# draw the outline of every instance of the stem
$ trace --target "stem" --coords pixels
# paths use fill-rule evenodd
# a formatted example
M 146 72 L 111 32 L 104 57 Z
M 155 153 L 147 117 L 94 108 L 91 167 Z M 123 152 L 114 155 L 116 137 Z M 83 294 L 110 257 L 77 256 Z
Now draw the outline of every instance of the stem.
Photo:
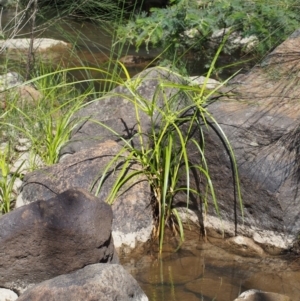
M 36 22 L 37 4 L 37 0 L 34 0 L 29 9 L 31 11 L 32 11 L 31 19 L 30 23 L 31 23 L 30 42 L 28 52 L 28 56 L 26 68 L 26 75 L 25 77 L 26 81 L 30 79 L 30 74 L 32 71 L 34 67 L 35 58 L 34 55 L 34 34 Z

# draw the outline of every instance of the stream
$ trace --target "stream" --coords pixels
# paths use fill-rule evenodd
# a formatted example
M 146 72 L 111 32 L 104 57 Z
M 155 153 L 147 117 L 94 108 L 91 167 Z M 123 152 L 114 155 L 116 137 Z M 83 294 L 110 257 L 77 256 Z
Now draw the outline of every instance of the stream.
M 169 241 L 165 244 L 163 254 L 158 257 L 157 246 L 145 246 L 142 251 L 132 254 L 121 254 L 121 264 L 133 275 L 151 301 L 232 301 L 246 290 L 254 289 L 282 294 L 291 298 L 291 300 L 296 301 L 300 299 L 300 258 L 287 255 L 275 256 L 251 256 L 246 247 L 238 249 L 226 243 L 224 239 L 217 239 L 209 238 L 205 243 L 196 231 L 186 231 L 186 240 L 176 252 L 177 241 L 169 234 Z
M 225 244 L 223 239 L 210 239 L 206 242 L 199 238 L 197 232 L 189 231 L 186 236 L 186 240 L 176 252 L 177 242 L 170 234 L 169 240 L 165 245 L 162 256 L 158 256 L 157 247 L 148 244 L 136 252 L 120 254 L 120 260 L 123 265 L 136 279 L 151 301 L 227 301 L 233 301 L 242 292 L 251 289 L 257 289 L 269 292 L 274 292 L 286 295 L 295 301 L 300 300 L 300 258 L 291 257 L 287 255 L 257 257 L 249 255 L 246 249 L 238 250 Z M 44 37 L 63 40 L 71 43 L 75 42 L 79 61 L 85 65 L 98 66 L 99 62 L 105 62 L 109 56 L 111 51 L 112 37 L 110 31 L 105 28 L 101 28 L 88 21 L 77 22 L 73 19 L 66 22 L 61 22 L 38 33 L 37 37 Z M 2 16 L 2 23 L 7 24 L 14 16 L 14 10 L 4 10 Z M 153 50 L 149 55 L 142 47 L 139 56 L 151 58 L 156 56 L 158 52 Z M 132 66 L 129 70 L 132 76 L 142 70 L 141 66 Z M 28 26 L 26 26 L 18 33 L 18 37 L 28 37 Z M 124 53 L 131 55 L 137 55 L 133 47 L 129 47 Z M 194 68 L 202 71 L 201 62 Z M 72 63 L 76 65 L 76 60 Z

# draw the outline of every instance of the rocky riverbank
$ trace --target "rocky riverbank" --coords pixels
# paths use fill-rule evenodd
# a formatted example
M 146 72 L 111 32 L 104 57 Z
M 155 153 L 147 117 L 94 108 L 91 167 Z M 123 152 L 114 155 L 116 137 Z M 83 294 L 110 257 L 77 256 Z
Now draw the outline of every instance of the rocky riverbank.
M 135 130 L 137 121 L 128 98 L 129 93 L 126 87 L 118 87 L 106 95 L 105 99 L 93 101 L 76 113 L 86 120 L 73 132 L 70 140 L 61 151 L 59 163 L 26 174 L 19 191 L 15 211 L 1 217 L 0 248 L 1 257 L 0 286 L 13 289 L 20 294 L 29 286 L 38 284 L 20 296 L 18 300 L 41 300 L 47 296 L 56 300 L 58 293 L 65 298 L 83 300 L 148 300 L 132 277 L 116 264 L 115 248 L 135 248 L 136 244 L 150 240 L 154 224 L 151 190 L 146 178 L 142 176 L 126 184 L 111 207 L 104 202 L 118 174 L 120 161 L 113 168 L 96 198 L 92 195 L 97 189 L 90 184 L 100 177 L 99 172 L 105 170 L 110 159 L 117 155 L 122 149 L 121 141 L 108 127 L 116 132 L 128 134 L 129 129 Z M 300 116 L 298 83 L 299 61 L 297 50 L 300 43 L 300 34 L 296 31 L 290 38 L 277 48 L 260 64 L 251 71 L 225 87 L 222 92 L 208 102 L 207 108 L 217 121 L 226 135 L 234 152 L 239 172 L 239 180 L 243 202 L 243 215 L 238 206 L 236 179 L 232 166 L 232 159 L 228 154 L 229 144 L 223 141 L 220 129 L 211 122 L 209 128 L 204 128 L 207 161 L 220 209 L 219 213 L 209 206 L 206 212 L 200 201 L 195 207 L 188 204 L 189 210 L 181 209 L 181 216 L 192 220 L 209 236 L 235 237 L 230 243 L 251 245 L 256 255 L 275 254 L 289 251 L 298 252 L 300 225 L 298 221 L 299 210 L 298 177 L 299 154 L 298 149 Z M 164 109 L 164 94 L 169 97 L 179 91 L 167 87 L 161 95 L 154 95 L 156 87 L 163 81 L 181 84 L 181 78 L 166 69 L 152 68 L 141 73 L 137 91 L 149 102 L 156 100 L 159 108 Z M 207 183 L 193 174 L 192 184 L 194 189 L 204 189 Z M 253 294 L 262 299 L 266 295 L 261 292 L 249 292 L 238 299 L 253 300 Z M 141 111 L 141 123 L 146 132 L 151 119 Z M 186 208 L 185 199 L 180 193 L 174 205 Z M 97 280 L 97 285 L 92 281 L 97 273 L 112 281 Z M 270 300 L 288 300 L 288 297 L 269 294 Z M 199 158 L 191 155 L 189 159 L 194 164 L 199 164 Z M 128 168 L 137 170 L 142 167 L 133 164 Z M 101 127 L 90 119 L 97 120 L 107 127 Z M 159 120 L 159 112 L 155 112 L 154 120 Z M 115 289 L 111 289 L 110 284 L 115 282 Z M 105 285 L 101 288 L 97 287 L 99 282 Z M 182 97 L 176 105 L 181 106 Z

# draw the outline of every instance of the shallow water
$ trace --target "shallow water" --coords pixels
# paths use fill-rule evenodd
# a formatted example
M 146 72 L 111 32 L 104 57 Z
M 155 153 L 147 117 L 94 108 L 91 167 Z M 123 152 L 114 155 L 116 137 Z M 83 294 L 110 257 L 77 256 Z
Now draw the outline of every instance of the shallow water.
M 85 20 L 72 19 L 71 18 L 59 21 L 52 25 L 42 25 L 42 23 L 37 20 L 37 29 L 35 34 L 35 38 L 50 38 L 64 41 L 75 47 L 72 50 L 71 57 L 62 52 L 59 58 L 59 63 L 65 67 L 76 66 L 82 66 L 99 67 L 106 63 L 109 59 L 114 58 L 121 53 L 124 55 L 137 55 L 136 50 L 133 46 L 127 45 L 123 45 L 121 50 L 116 46 L 112 47 L 112 43 L 114 30 L 106 24 L 101 25 Z M 13 9 L 4 9 L 0 20 L 3 30 L 8 34 L 7 27 L 14 18 L 15 12 Z M 21 38 L 30 37 L 30 27 L 27 23 L 18 33 L 14 38 Z M 142 46 L 138 54 L 141 57 L 151 58 L 156 56 L 158 52 L 157 50 L 153 50 L 148 53 Z M 138 66 L 139 65 L 129 67 L 131 75 L 133 75 L 141 71 L 141 69 L 146 65 Z M 27 58 L 27 53 L 24 58 L 25 62 Z M 2 58 L 7 58 L 3 55 L 2 53 Z M 10 57 L 11 61 L 15 58 Z M 62 51 L 58 49 L 54 49 L 57 51 Z
M 175 251 L 176 244 L 171 241 L 165 245 L 165 250 L 160 258 L 157 252 L 150 246 L 145 247 L 139 254 L 129 255 L 124 254 L 120 256 L 120 260 L 127 270 L 133 275 L 149 298 L 150 301 L 177 301 L 181 300 L 194 301 L 233 301 L 241 293 L 250 289 L 255 289 L 287 295 L 294 301 L 300 300 L 300 259 L 286 255 L 278 256 L 248 257 L 247 251 L 234 249 L 226 244 L 223 239 L 214 239 L 214 243 L 201 241 L 191 232 L 186 241 L 179 250 Z

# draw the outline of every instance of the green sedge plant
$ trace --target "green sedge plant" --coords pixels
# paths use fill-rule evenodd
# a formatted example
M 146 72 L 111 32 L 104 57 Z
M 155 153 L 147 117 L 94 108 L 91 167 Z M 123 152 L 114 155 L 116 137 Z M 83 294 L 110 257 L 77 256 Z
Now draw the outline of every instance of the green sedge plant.
M 15 197 L 14 192 L 14 188 L 16 180 L 20 177 L 19 172 L 24 162 L 21 164 L 15 172 L 11 173 L 10 168 L 10 146 L 8 142 L 4 147 L 5 148 L 0 150 L 0 214 L 3 213 L 7 213 L 10 211 Z
M 222 47 L 220 47 L 212 63 L 203 86 L 199 87 L 187 85 L 182 76 L 166 68 L 160 67 L 162 71 L 171 73 L 180 79 L 177 83 L 164 80 L 160 80 L 150 101 L 138 92 L 138 88 L 143 79 L 139 76 L 131 78 L 124 65 L 121 64 L 127 79 L 121 83 L 128 93 L 121 96 L 132 104 L 132 109 L 135 113 L 136 123 L 136 133 L 131 139 L 136 139 L 139 143 L 133 143 L 100 121 L 92 120 L 112 132 L 119 140 L 123 141 L 123 148 L 107 165 L 101 176 L 92 185 L 98 184 L 96 195 L 98 194 L 107 176 L 112 173 L 117 165 L 122 161 L 122 166 L 118 171 L 115 182 L 106 201 L 111 205 L 122 192 L 122 188 L 139 176 L 146 177 L 151 187 L 155 201 L 155 211 L 157 215 L 157 225 L 155 235 L 159 241 L 159 252 L 163 249 L 164 234 L 166 225 L 170 227 L 179 234 L 181 241 L 184 241 L 184 231 L 182 219 L 174 203 L 176 196 L 180 193 L 184 193 L 188 208 L 190 201 L 190 195 L 193 194 L 203 199 L 206 209 L 210 198 L 217 213 L 219 214 L 219 209 L 205 154 L 204 128 L 209 128 L 209 124 L 213 124 L 218 130 L 230 154 L 233 164 L 236 186 L 242 212 L 243 212 L 236 160 L 230 144 L 224 132 L 206 107 L 211 96 L 215 95 L 223 84 L 213 90 L 206 89 L 206 84 L 213 70 Z M 191 170 L 196 170 L 198 175 L 202 175 L 205 188 L 201 192 L 191 186 Z M 190 162 L 189 147 L 193 147 L 193 153 L 196 149 L 199 160 L 195 162 Z M 142 115 L 149 117 L 151 128 L 143 128 Z M 202 138 L 198 141 L 193 134 L 196 129 Z M 130 170 L 130 166 L 137 163 L 142 168 Z M 167 98 L 166 89 L 177 91 Z
M 38 158 L 46 165 L 54 164 L 58 161 L 60 149 L 68 140 L 71 133 L 78 123 L 80 121 L 72 116 L 83 106 L 90 90 L 79 93 L 73 83 L 68 83 L 66 75 L 66 71 L 60 70 L 56 71 L 40 75 L 23 84 L 26 85 L 35 85 L 38 89 L 40 96 L 32 102 L 21 105 L 18 97 L 8 102 L 5 115 L 0 121 L 1 126 L 10 134 L 11 144 L 15 145 L 18 139 L 23 137 L 29 139 L 31 146 L 30 152 L 32 153 L 32 157 Z M 14 87 L 4 92 L 7 93 L 11 90 L 12 94 Z

